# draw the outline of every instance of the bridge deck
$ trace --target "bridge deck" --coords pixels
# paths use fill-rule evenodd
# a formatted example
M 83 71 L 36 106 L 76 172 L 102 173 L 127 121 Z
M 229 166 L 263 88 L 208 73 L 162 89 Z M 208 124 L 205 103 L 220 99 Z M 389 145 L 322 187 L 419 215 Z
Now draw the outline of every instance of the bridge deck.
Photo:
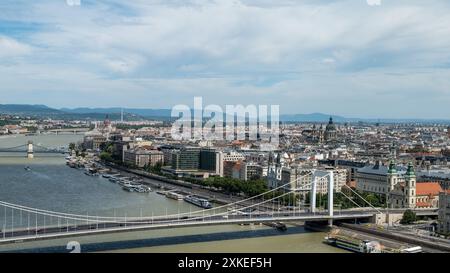
M 17 230 L 11 235 L 11 231 L 5 231 L 4 238 L 0 240 L 0 244 L 4 244 L 16 242 L 53 239 L 78 236 L 82 236 L 111 233 L 137 231 L 168 228 L 192 227 L 199 226 L 225 225 L 259 223 L 282 222 L 317 221 L 338 220 L 368 218 L 372 217 L 374 213 L 356 213 L 354 214 L 344 214 L 331 216 L 323 214 L 319 214 L 283 216 L 272 217 L 268 215 L 261 217 L 253 217 L 249 215 L 243 216 L 228 216 L 228 219 L 221 216 L 211 216 L 210 219 L 199 219 L 195 218 L 178 220 L 167 222 L 160 220 L 154 223 L 131 224 L 121 223 L 114 224 L 108 223 L 99 223 L 68 227 L 48 227 L 44 230 L 38 227 L 37 233 L 35 229 Z

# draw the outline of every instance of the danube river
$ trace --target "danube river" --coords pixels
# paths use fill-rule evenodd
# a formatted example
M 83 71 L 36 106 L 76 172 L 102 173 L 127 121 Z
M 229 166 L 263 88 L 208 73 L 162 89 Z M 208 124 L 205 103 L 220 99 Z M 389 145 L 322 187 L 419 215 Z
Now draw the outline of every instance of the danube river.
M 6 202 L 42 209 L 83 215 L 129 217 L 160 215 L 198 210 L 198 208 L 184 202 L 169 199 L 154 192 L 145 194 L 126 192 L 119 186 L 101 177 L 92 177 L 84 175 L 83 171 L 66 167 L 63 154 L 36 154 L 34 159 L 27 159 L 25 153 L 0 154 L 0 200 Z M 289 227 L 287 232 L 283 233 L 264 226 L 245 226 L 232 225 L 228 226 L 188 228 L 134 232 L 81 237 L 70 239 L 80 242 L 82 250 L 91 251 L 148 252 L 344 252 L 322 243 L 324 233 L 307 232 L 301 227 Z M 0 149 L 22 145 L 31 140 L 37 145 L 47 147 L 58 147 L 82 140 L 82 135 L 39 135 L 37 136 L 16 136 L 0 137 Z M 25 228 L 31 223 L 54 225 L 64 224 L 56 219 L 42 217 L 34 218 L 28 214 L 1 208 L 0 213 L 0 229 Z M 0 251 L 47 251 L 64 252 L 69 239 L 54 239 L 56 240 L 32 242 L 10 245 L 0 245 Z M 31 167 L 27 172 L 26 167 Z

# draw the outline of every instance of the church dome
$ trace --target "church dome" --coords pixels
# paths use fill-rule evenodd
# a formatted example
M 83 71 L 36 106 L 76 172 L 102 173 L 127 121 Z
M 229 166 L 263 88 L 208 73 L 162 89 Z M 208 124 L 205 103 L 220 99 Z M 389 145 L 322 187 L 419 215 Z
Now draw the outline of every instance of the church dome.
M 336 131 L 336 127 L 333 121 L 333 119 L 331 116 L 328 124 L 326 127 L 326 131 Z

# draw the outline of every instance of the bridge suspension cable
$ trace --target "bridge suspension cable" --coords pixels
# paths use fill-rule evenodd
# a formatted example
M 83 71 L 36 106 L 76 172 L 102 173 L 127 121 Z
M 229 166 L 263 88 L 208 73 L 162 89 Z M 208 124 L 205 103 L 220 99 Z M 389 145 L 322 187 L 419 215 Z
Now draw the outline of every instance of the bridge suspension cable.
M 107 220 L 112 219 L 118 219 L 125 220 L 126 217 L 100 216 L 89 216 L 77 214 L 66 213 L 40 209 L 19 205 L 2 201 L 0 201 L 0 205 L 6 206 L 10 208 L 21 209 L 25 211 L 29 211 L 34 213 L 38 212 L 42 213 L 46 213 L 46 215 L 55 217 L 62 216 L 66 216 L 76 218 L 80 218 L 85 220 L 90 218 L 95 219 Z M 196 211 L 177 214 L 164 215 L 154 216 L 153 219 L 162 218 L 173 217 L 191 215 L 193 214 L 204 213 L 217 210 L 226 208 L 249 201 L 279 190 L 285 187 L 291 183 L 287 183 L 280 186 L 260 194 L 256 195 L 252 197 L 237 201 L 236 202 L 209 209 L 199 210 Z M 298 178 L 299 179 L 309 175 L 305 175 Z M 296 189 L 292 192 L 297 191 L 302 189 Z M 242 210 L 243 208 L 239 209 Z
M 13 150 L 24 147 L 25 148 L 28 146 L 24 144 L 24 145 L 17 146 L 13 147 L 4 147 L 0 148 L 0 150 L 5 151 L 9 150 Z
M 28 219 L 30 214 L 35 214 L 36 228 L 36 237 L 38 234 L 38 215 L 44 216 L 44 226 L 39 228 L 51 228 L 51 226 L 46 227 L 45 222 L 46 215 L 52 219 L 56 218 L 58 221 L 58 227 L 60 227 L 61 220 L 65 220 L 68 225 L 63 228 L 69 230 L 69 220 L 85 223 L 91 227 L 91 224 L 97 224 L 97 229 L 99 229 L 99 224 L 104 224 L 105 229 L 107 224 L 119 224 L 120 228 L 129 225 L 137 226 L 140 225 L 168 225 L 180 223 L 193 223 L 200 220 L 211 219 L 220 216 L 234 215 L 235 212 L 244 211 L 269 203 L 274 204 L 274 201 L 296 192 L 304 190 L 308 190 L 308 187 L 317 182 L 317 177 L 313 176 L 312 181 L 296 187 L 288 190 L 281 194 L 276 195 L 272 195 L 272 198 L 264 199 L 258 199 L 258 202 L 252 203 L 256 198 L 267 196 L 267 195 L 283 188 L 286 190 L 287 183 L 260 194 L 225 205 L 210 209 L 194 211 L 195 212 L 162 215 L 149 217 L 118 217 L 100 216 L 73 214 L 45 210 L 18 205 L 2 201 L 0 201 L 0 206 L 5 207 L 5 220 L 6 218 L 6 208 L 12 209 L 12 217 L 14 217 L 14 211 L 19 210 L 21 214 L 28 211 Z M 262 216 L 273 215 L 276 211 L 274 206 L 271 211 L 263 211 L 246 213 L 250 218 L 254 215 Z M 219 212 L 214 211 L 243 203 L 243 202 L 253 201 L 251 204 L 244 204 L 243 208 L 236 209 L 231 211 Z M 381 214 L 381 211 L 376 208 L 357 193 L 347 186 L 353 192 Z M 342 192 L 340 193 L 356 205 L 360 207 L 353 199 Z M 11 228 L 10 232 L 14 233 L 14 220 L 12 220 Z M 299 176 L 296 182 L 309 175 Z M 334 190 L 332 187 L 328 194 L 333 194 Z M 28 231 L 30 227 L 30 218 L 28 220 Z M 5 230 L 6 222 L 3 224 L 3 230 Z M 3 231 L 3 236 L 5 236 L 5 231 Z M 257 218 L 254 219 L 257 223 Z M 203 215 L 196 215 L 201 213 Z M 189 217 L 182 217 L 189 215 Z M 278 209 L 277 212 L 281 213 Z M 215 212 L 210 214 L 209 212 Z
M 372 208 L 374 209 L 381 214 L 383 214 L 379 209 L 375 207 L 369 202 L 358 193 L 352 189 L 352 188 L 345 184 L 345 188 L 346 187 L 352 192 L 360 198 Z
M 124 224 L 122 223 L 131 224 L 145 224 L 145 221 L 152 221 L 156 220 L 160 218 L 166 219 L 171 218 L 180 218 L 180 216 L 190 215 L 194 214 L 201 213 L 205 214 L 206 211 L 211 211 L 211 209 L 205 210 L 201 210 L 190 213 L 185 213 L 162 216 L 152 217 L 143 217 L 141 218 L 137 217 L 133 218 L 121 217 L 117 218 L 110 217 L 106 217 L 102 218 L 98 216 L 81 215 L 77 214 L 55 213 L 51 211 L 33 208 L 22 206 L 0 201 L 0 205 L 9 208 L 23 211 L 39 215 L 52 217 L 76 221 L 96 223 L 107 223 Z M 301 188 L 297 188 L 295 189 L 276 196 L 270 199 L 264 200 L 258 203 L 249 205 L 239 210 L 245 210 L 251 208 L 256 207 L 283 197 L 294 192 L 303 189 Z M 189 217 L 189 221 L 193 220 L 197 220 L 217 216 L 226 215 L 231 212 L 226 211 L 226 212 L 204 215 L 198 217 L 190 218 Z M 181 219 L 179 220 L 170 220 L 158 222 L 159 223 L 169 222 L 172 223 L 179 221 L 185 221 L 185 219 Z M 310 183 L 303 186 L 306 187 L 312 184 L 313 182 Z M 228 204 L 233 205 L 238 202 Z M 135 221 L 129 221 L 130 219 Z M 276 190 L 277 188 L 273 189 Z M 239 201 L 242 202 L 243 200 Z M 218 209 L 219 207 L 215 208 Z M 105 220 L 103 219 L 108 218 Z

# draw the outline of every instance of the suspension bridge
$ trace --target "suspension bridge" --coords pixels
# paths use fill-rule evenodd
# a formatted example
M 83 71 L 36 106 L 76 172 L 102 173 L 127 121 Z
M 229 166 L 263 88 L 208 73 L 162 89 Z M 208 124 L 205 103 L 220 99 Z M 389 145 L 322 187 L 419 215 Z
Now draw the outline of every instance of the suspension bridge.
M 45 133 L 49 133 L 57 135 L 71 135 L 84 134 L 92 129 L 88 128 L 67 128 L 65 129 L 52 129 L 44 131 Z
M 0 244 L 70 237 L 110 233 L 125 232 L 145 230 L 221 225 L 260 223 L 314 221 L 328 221 L 330 225 L 337 220 L 346 220 L 367 219 L 375 217 L 380 217 L 387 212 L 382 209 L 376 208 L 363 199 L 369 206 L 355 209 L 335 210 L 333 200 L 333 190 L 328 196 L 327 208 L 323 210 L 316 209 L 316 178 L 312 182 L 291 190 L 285 191 L 281 194 L 275 194 L 286 188 L 286 184 L 249 198 L 213 208 L 174 214 L 157 215 L 136 217 L 118 216 L 106 216 L 73 214 L 41 209 L 0 201 L 0 211 L 3 215 L 0 236 Z M 281 199 L 304 190 L 310 190 L 310 207 L 297 206 L 287 209 L 282 204 Z M 329 177 L 328 189 L 334 189 L 332 172 L 324 175 Z M 422 211 L 423 214 L 435 213 L 435 211 Z M 345 196 L 353 202 L 355 201 L 341 192 Z
M 0 153 L 22 153 L 28 156 L 28 158 L 33 158 L 35 153 L 36 154 L 47 154 L 64 153 L 68 152 L 68 147 L 52 147 L 54 148 L 47 147 L 37 144 L 38 145 L 34 144 L 31 140 L 28 143 L 21 145 L 13 147 L 4 147 L 0 148 Z

